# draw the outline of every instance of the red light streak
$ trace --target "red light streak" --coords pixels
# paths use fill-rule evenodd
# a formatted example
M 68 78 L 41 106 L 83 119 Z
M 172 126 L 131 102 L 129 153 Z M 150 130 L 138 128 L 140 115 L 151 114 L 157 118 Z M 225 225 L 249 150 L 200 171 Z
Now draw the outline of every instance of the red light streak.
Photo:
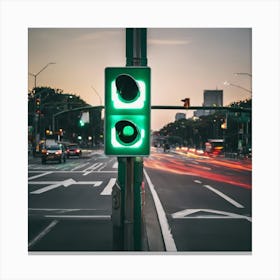
M 176 159 L 171 155 L 153 154 L 151 158 L 145 159 L 144 164 L 146 168 L 150 168 L 155 169 L 161 171 L 173 173 L 183 175 L 193 176 L 197 176 L 208 179 L 216 181 L 236 185 L 248 189 L 252 189 L 251 182 L 245 182 L 244 176 L 234 176 L 223 174 L 218 174 L 217 171 L 219 172 L 219 166 L 226 168 L 233 169 L 236 171 L 251 171 L 251 163 L 248 162 L 243 165 L 239 162 L 231 162 L 227 160 L 223 159 L 219 160 L 215 159 L 201 160 L 196 160 L 197 162 L 206 163 L 210 165 L 216 166 L 215 171 L 211 168 L 200 165 L 197 165 Z

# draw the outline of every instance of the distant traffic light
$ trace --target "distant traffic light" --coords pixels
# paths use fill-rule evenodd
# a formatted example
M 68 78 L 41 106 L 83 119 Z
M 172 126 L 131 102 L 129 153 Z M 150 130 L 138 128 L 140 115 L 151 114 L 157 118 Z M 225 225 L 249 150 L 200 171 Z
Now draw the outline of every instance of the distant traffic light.
M 186 98 L 181 100 L 181 101 L 185 103 L 184 104 L 183 106 L 186 108 L 190 107 L 190 98 Z
M 150 151 L 150 68 L 146 67 L 124 67 L 122 68 L 106 68 L 105 71 L 105 154 L 123 156 L 149 155 Z
M 84 122 L 81 118 L 79 121 L 79 126 L 82 127 L 86 124 Z
M 40 98 L 36 98 L 35 103 L 35 112 L 36 114 L 40 114 L 41 110 L 40 111 L 41 107 L 40 109 L 41 105 L 40 102 Z

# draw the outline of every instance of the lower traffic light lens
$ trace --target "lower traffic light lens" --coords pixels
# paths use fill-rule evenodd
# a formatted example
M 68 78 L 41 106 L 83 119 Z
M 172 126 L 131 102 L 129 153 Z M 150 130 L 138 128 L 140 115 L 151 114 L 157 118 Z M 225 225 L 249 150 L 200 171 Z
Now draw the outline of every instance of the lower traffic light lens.
M 125 144 L 130 144 L 134 142 L 138 137 L 139 136 L 139 132 L 137 128 L 133 123 L 129 121 L 124 120 L 116 123 L 115 127 L 117 132 L 118 137 L 121 142 Z

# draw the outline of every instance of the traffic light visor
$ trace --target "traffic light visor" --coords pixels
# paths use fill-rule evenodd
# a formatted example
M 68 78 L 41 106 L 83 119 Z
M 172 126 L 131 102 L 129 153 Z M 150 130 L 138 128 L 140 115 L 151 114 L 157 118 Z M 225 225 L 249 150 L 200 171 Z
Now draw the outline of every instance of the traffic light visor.
M 121 100 L 122 100 L 125 102 L 131 102 L 135 100 L 139 95 L 139 87 L 136 81 L 129 75 L 125 74 L 122 74 L 118 76 L 116 80 L 116 86 L 117 92 L 120 96 Z

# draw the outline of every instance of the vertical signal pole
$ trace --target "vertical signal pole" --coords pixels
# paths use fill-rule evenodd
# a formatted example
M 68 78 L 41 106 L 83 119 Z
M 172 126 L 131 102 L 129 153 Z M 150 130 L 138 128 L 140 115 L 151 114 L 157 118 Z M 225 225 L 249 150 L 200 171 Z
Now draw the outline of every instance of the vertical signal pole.
M 125 161 L 126 163 L 125 181 L 124 196 L 124 250 L 141 250 L 142 246 L 141 245 L 142 240 L 141 236 L 142 228 L 141 222 L 142 218 L 141 211 L 141 203 L 140 186 L 138 186 L 139 176 L 134 176 L 137 174 L 143 174 L 143 158 L 137 158 L 137 162 L 135 157 L 126 157 Z M 147 66 L 147 59 L 146 55 L 147 45 L 147 35 L 145 28 L 126 28 L 126 66 Z

